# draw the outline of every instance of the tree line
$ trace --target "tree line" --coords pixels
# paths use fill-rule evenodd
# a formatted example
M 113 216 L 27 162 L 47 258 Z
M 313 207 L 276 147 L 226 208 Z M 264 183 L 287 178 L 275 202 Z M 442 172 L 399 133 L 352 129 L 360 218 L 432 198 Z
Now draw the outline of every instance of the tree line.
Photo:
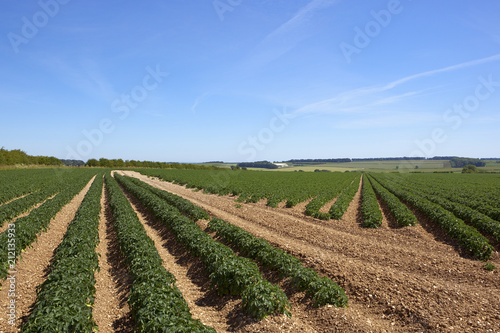
M 63 164 L 60 160 L 55 157 L 47 156 L 35 156 L 29 155 L 23 151 L 18 149 L 12 150 L 8 150 L 3 147 L 0 150 L 0 165 L 46 165 L 59 166 Z
M 169 168 L 178 169 L 194 169 L 215 170 L 220 168 L 213 166 L 209 166 L 205 165 L 184 163 L 168 162 L 139 161 L 134 160 L 112 159 L 100 158 L 99 160 L 95 159 L 89 159 L 84 166 L 91 167 L 120 168 L 156 168 L 165 169 Z

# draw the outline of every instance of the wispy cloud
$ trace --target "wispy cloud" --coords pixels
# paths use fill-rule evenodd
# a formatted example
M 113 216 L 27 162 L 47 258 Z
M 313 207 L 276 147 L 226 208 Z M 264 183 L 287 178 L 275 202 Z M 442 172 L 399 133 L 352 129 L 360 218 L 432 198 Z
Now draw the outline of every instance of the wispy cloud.
M 394 112 L 384 112 L 383 114 L 375 113 L 367 115 L 363 117 L 358 117 L 355 119 L 343 119 L 332 125 L 333 128 L 345 130 L 355 130 L 381 128 L 396 128 L 400 129 L 409 126 L 414 127 L 417 125 L 423 124 L 427 125 L 432 122 L 439 122 L 441 119 L 440 115 L 429 113 L 419 112 L 421 113 L 405 112 L 399 112 L 395 114 Z
M 363 106 L 370 106 L 382 104 L 390 104 L 401 100 L 404 98 L 414 96 L 426 90 L 408 92 L 398 95 L 386 97 L 379 97 L 379 94 L 393 89 L 410 81 L 425 77 L 429 77 L 434 75 L 457 70 L 482 64 L 489 62 L 500 60 L 500 53 L 492 56 L 474 60 L 434 70 L 424 72 L 404 77 L 386 84 L 355 89 L 341 93 L 331 98 L 308 104 L 294 111 L 295 114 L 315 113 L 337 113 L 352 112 L 360 107 L 361 101 L 365 101 Z M 372 98 L 370 102 L 366 102 L 367 98 Z
M 320 10 L 332 6 L 341 0 L 313 0 L 303 7 L 290 19 L 271 32 L 256 46 L 251 55 L 242 66 L 249 72 L 266 65 L 271 62 L 277 59 L 295 47 L 299 43 L 311 35 L 311 33 L 308 29 L 304 29 L 304 26 L 313 19 L 315 14 Z
M 275 40 L 280 38 L 283 34 L 288 34 L 300 29 L 303 25 L 313 18 L 314 14 L 316 11 L 336 4 L 340 0 L 313 0 L 305 6 L 298 11 L 292 18 L 283 24 L 272 32 L 263 40 L 263 44 L 275 41 Z
M 500 60 L 500 54 L 496 54 L 496 55 L 467 62 L 439 69 L 424 72 L 405 77 L 401 79 L 392 82 L 382 87 L 382 91 L 388 90 L 407 82 L 413 80 L 423 77 L 431 76 L 437 74 L 456 70 L 478 65 L 489 62 L 493 61 Z
M 196 110 L 199 104 L 201 103 L 207 98 L 212 95 L 214 94 L 212 93 L 203 93 L 203 94 L 197 97 L 194 102 L 192 106 L 191 107 L 191 112 L 192 110 L 193 114 L 196 114 L 197 110 Z

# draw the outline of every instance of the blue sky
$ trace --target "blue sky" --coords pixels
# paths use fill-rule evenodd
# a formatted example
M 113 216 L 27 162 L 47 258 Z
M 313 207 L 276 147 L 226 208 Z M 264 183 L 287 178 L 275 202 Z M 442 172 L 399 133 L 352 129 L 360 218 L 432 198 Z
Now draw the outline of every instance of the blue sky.
M 10 149 L 21 149 L 30 154 L 85 160 L 99 157 L 144 160 L 198 162 L 214 160 L 234 161 L 271 160 L 275 161 L 296 158 L 427 156 L 453 155 L 476 157 L 500 157 L 500 25 L 498 21 L 500 2 L 494 0 L 474 1 L 386 0 L 381 1 L 309 0 L 100 1 L 56 0 L 24 1 L 4 0 L 0 6 L 0 92 L 1 116 L 0 146 Z

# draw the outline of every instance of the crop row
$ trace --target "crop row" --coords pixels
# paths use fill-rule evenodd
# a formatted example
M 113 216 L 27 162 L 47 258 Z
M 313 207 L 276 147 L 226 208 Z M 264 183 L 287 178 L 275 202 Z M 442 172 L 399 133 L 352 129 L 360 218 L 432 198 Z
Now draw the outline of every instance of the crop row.
M 396 183 L 388 181 L 383 182 L 379 179 L 379 175 L 371 175 L 377 180 L 387 189 L 399 198 L 405 202 L 412 205 L 423 213 L 435 223 L 441 226 L 448 234 L 452 238 L 457 240 L 462 248 L 468 252 L 472 253 L 476 257 L 480 259 L 490 259 L 493 248 L 485 237 L 474 228 L 468 225 L 462 220 L 458 218 L 452 213 L 439 205 L 419 195 L 405 189 Z
M 145 175 L 158 177 L 163 180 L 186 186 L 188 188 L 196 188 L 213 194 L 238 196 L 238 201 L 253 202 L 263 199 L 267 199 L 267 205 L 275 208 L 279 202 L 286 202 L 286 207 L 291 207 L 310 198 L 321 196 L 323 192 L 328 192 L 337 184 L 354 177 L 348 173 L 332 172 L 311 173 L 307 172 L 271 172 L 232 170 L 150 170 L 144 169 L 139 171 Z
M 229 247 L 215 241 L 196 224 L 188 218 L 180 213 L 177 209 L 150 191 L 135 184 L 123 176 L 115 175 L 116 178 L 125 189 L 132 194 L 152 212 L 158 220 L 167 225 L 175 235 L 178 241 L 183 245 L 195 256 L 199 257 L 204 263 L 210 274 L 209 276 L 213 284 L 221 295 L 225 294 L 242 295 L 242 308 L 256 318 L 262 318 L 273 313 L 289 313 L 290 305 L 286 296 L 279 287 L 262 278 L 258 266 L 250 259 L 237 256 Z
M 90 332 L 97 327 L 92 317 L 92 306 L 94 302 L 95 286 L 94 272 L 98 269 L 98 257 L 95 250 L 99 240 L 98 234 L 99 218 L 101 207 L 100 202 L 103 185 L 103 173 L 97 175 L 94 181 L 77 211 L 73 220 L 69 225 L 62 241 L 57 248 L 50 266 L 50 272 L 46 280 L 39 288 L 34 309 L 27 322 L 23 327 L 22 332 Z
M 336 283 L 327 277 L 320 277 L 314 270 L 304 267 L 298 259 L 282 250 L 272 246 L 262 238 L 258 238 L 238 227 L 217 218 L 213 218 L 209 223 L 209 229 L 215 231 L 216 235 L 237 248 L 241 255 L 249 257 L 259 262 L 264 266 L 270 269 L 278 271 L 282 276 L 291 277 L 292 284 L 296 286 L 298 290 L 305 292 L 315 300 L 315 306 L 321 306 L 327 304 L 332 304 L 339 307 L 346 307 L 348 303 L 347 297 L 343 289 Z
M 206 211 L 199 207 L 193 204 L 189 201 L 177 195 L 159 189 L 155 187 L 149 185 L 141 181 L 136 178 L 130 177 L 126 177 L 127 180 L 132 182 L 135 184 L 143 187 L 155 194 L 164 200 L 169 204 L 175 207 L 182 213 L 186 215 L 195 220 L 202 219 L 210 219 L 209 215 Z
M 390 174 L 383 177 L 401 184 L 405 184 L 413 188 L 417 188 L 422 192 L 436 196 L 442 197 L 454 202 L 467 206 L 495 220 L 500 222 L 500 189 L 499 182 L 500 178 L 496 175 L 472 174 L 446 174 L 442 175 L 436 174 L 425 175 L 413 174 L 409 176 L 402 177 L 397 175 Z
M 24 170 L 18 175 L 23 175 L 30 181 L 29 185 L 19 180 L 13 179 L 6 180 L 5 185 L 2 183 L 2 191 L 6 197 L 10 197 L 14 195 L 13 193 L 24 195 L 24 197 L 13 200 L 0 206 L 0 227 L 6 222 L 27 211 L 35 205 L 44 201 L 63 189 L 66 185 L 65 178 L 74 175 L 82 173 L 81 171 L 70 171 L 63 176 L 62 174 L 58 174 L 53 170 L 42 170 L 38 171 L 34 170 Z M 3 186 L 7 187 L 15 185 L 25 186 L 26 189 L 12 192 L 8 189 L 6 190 Z M 4 176 L 0 171 L 0 179 Z M 12 194 L 7 195 L 8 191 Z M 62 177 L 57 177 L 56 175 L 60 175 Z
M 406 226 L 415 226 L 418 222 L 415 216 L 407 206 L 403 203 L 393 194 L 377 182 L 374 178 L 367 174 L 367 179 L 369 179 L 375 192 L 379 195 L 382 200 L 387 206 L 390 212 L 394 217 L 399 226 L 403 227 Z
M 24 250 L 36 240 L 38 233 L 46 230 L 49 225 L 51 220 L 61 209 L 65 205 L 70 202 L 73 197 L 77 195 L 88 182 L 90 177 L 86 174 L 75 173 L 66 178 L 69 185 L 55 196 L 45 202 L 37 208 L 32 210 L 29 215 L 18 219 L 13 223 L 9 223 L 9 228 L 0 235 L 0 279 L 6 278 L 8 270 L 14 268 L 16 259 Z
M 0 206 L 0 227 L 7 221 L 11 220 L 17 216 L 27 211 L 32 207 L 38 203 L 43 201 L 55 193 L 58 190 L 53 186 L 46 189 L 41 190 L 27 195 L 23 197 Z
M 306 215 L 325 220 L 329 220 L 331 217 L 330 213 L 324 213 L 319 210 L 328 202 L 339 195 L 342 191 L 348 187 L 350 183 L 354 180 L 355 176 L 350 175 L 350 177 L 340 182 L 333 184 L 326 190 L 325 190 L 307 204 L 305 208 L 305 213 Z
M 0 170 L 0 184 L 3 184 L 0 188 L 0 205 L 6 202 L 27 194 L 33 192 L 35 192 L 43 188 L 48 184 L 58 182 L 58 178 L 54 169 L 13 169 L 11 170 Z
M 361 207 L 361 211 L 363 222 L 363 226 L 367 228 L 378 228 L 381 224 L 383 219 L 378 203 L 376 196 L 368 177 L 364 176 L 362 184 L 362 191 L 361 195 L 362 199 Z
M 105 178 L 107 189 L 109 193 L 109 204 L 111 208 L 114 220 L 114 225 L 117 235 L 119 246 L 126 260 L 132 279 L 132 285 L 128 301 L 135 320 L 136 332 L 216 332 L 211 328 L 205 326 L 198 320 L 193 320 L 188 306 L 181 293 L 175 284 L 175 277 L 162 266 L 162 260 L 157 251 L 153 242 L 146 232 L 129 202 L 114 179 L 108 173 Z
M 500 223 L 492 218 L 473 209 L 466 205 L 452 201 L 437 195 L 433 195 L 412 186 L 398 185 L 406 190 L 414 193 L 430 201 L 439 205 L 445 209 L 453 213 L 457 217 L 463 220 L 477 229 L 492 236 L 500 244 Z
M 343 289 L 338 286 L 334 281 L 326 277 L 321 278 L 316 272 L 303 266 L 300 260 L 280 249 L 271 246 L 267 241 L 256 237 L 242 229 L 217 218 L 213 218 L 209 223 L 209 228 L 217 233 L 217 235 L 237 248 L 241 255 L 256 260 L 269 269 L 276 270 L 284 276 L 292 277 L 292 282 L 300 290 L 307 290 L 307 292 L 315 301 L 315 305 L 320 306 L 326 304 L 333 304 L 337 306 L 347 306 L 347 298 Z M 145 188 L 149 189 L 162 198 L 172 196 L 176 198 L 175 203 L 171 203 L 175 208 L 192 207 L 190 210 L 185 210 L 188 216 L 194 220 L 199 219 L 198 215 L 208 216 L 208 213 L 201 208 L 194 205 L 188 200 L 170 193 L 151 186 L 135 178 L 125 177 L 125 179 Z M 201 210 L 205 214 L 200 214 Z
M 344 190 L 339 196 L 335 202 L 330 208 L 329 213 L 332 219 L 341 219 L 348 207 L 350 203 L 353 199 L 359 188 L 359 184 L 361 176 L 358 174 L 348 187 L 344 189 Z

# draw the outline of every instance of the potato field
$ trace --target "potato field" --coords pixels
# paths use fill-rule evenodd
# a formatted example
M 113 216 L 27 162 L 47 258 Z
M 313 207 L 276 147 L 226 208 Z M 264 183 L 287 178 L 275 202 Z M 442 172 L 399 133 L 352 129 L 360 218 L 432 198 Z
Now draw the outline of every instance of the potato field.
M 500 332 L 500 256 L 500 174 L 474 174 L 322 172 L 273 172 L 242 170 L 222 170 L 57 168 L 0 170 L 0 332 Z

